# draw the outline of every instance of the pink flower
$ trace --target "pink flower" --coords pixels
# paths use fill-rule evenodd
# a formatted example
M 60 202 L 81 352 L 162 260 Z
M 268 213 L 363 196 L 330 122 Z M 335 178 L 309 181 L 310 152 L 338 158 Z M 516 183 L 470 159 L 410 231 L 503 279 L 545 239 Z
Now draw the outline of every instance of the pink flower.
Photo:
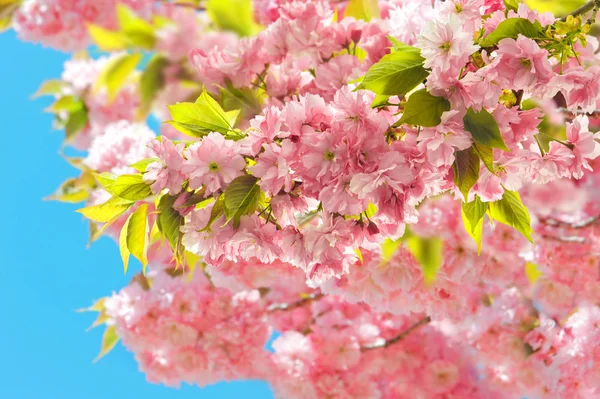
M 190 188 L 197 189 L 203 186 L 206 188 L 206 194 L 214 193 L 223 188 L 237 177 L 242 175 L 242 171 L 246 165 L 244 158 L 238 153 L 238 147 L 235 142 L 226 139 L 219 133 L 213 132 L 205 137 L 201 141 L 190 146 L 184 153 L 186 160 L 181 170 L 185 174 L 190 177 Z
M 572 166 L 573 176 L 576 178 L 580 178 L 583 176 L 583 172 L 582 168 L 592 170 L 587 161 L 597 158 L 600 154 L 600 143 L 596 141 L 595 134 L 591 133 L 588 128 L 589 121 L 587 116 L 583 115 L 574 119 L 572 123 L 567 123 L 567 139 L 574 147 L 572 151 L 575 156 L 574 165 Z
M 426 367 L 424 381 L 428 389 L 438 394 L 449 392 L 459 381 L 459 371 L 455 364 L 454 365 L 451 361 L 439 359 L 432 362 Z
M 520 34 L 516 40 L 509 38 L 502 39 L 498 43 L 498 49 L 497 70 L 500 78 L 505 79 L 506 83 L 510 88 L 521 89 L 533 89 L 539 86 L 548 84 L 554 75 L 551 64 L 548 59 L 548 52 L 540 48 L 535 41 Z
M 259 183 L 262 190 L 272 196 L 277 195 L 283 189 L 286 193 L 291 190 L 293 182 L 291 172 L 287 164 L 286 157 L 290 157 L 293 150 L 292 143 L 287 139 L 282 142 L 281 147 L 273 143 L 263 145 L 264 150 L 256 159 L 257 163 L 249 168 L 249 171 L 255 176 L 261 179 Z
M 423 30 L 417 41 L 419 49 L 421 47 L 421 54 L 425 59 L 425 67 L 444 70 L 456 69 L 457 74 L 467 61 L 470 55 L 479 49 L 479 46 L 475 45 L 471 34 L 462 30 L 461 21 L 452 14 L 449 19 L 445 21 L 436 20 L 428 24 Z
M 353 193 L 357 194 L 359 198 L 366 198 L 375 191 L 375 189 L 384 184 L 400 192 L 404 191 L 405 186 L 412 182 L 415 177 L 409 166 L 405 157 L 399 153 L 394 151 L 390 151 L 382 156 L 379 162 L 379 167 L 377 171 L 372 173 L 366 173 L 356 174 L 352 179 L 350 183 L 350 189 Z
M 470 134 L 465 131 L 461 122 L 462 117 L 458 111 L 449 111 L 442 114 L 442 122 L 437 126 L 433 128 L 425 128 L 420 132 L 418 140 L 423 152 L 427 154 L 428 159 L 431 164 L 436 167 L 440 167 L 444 165 L 449 166 L 454 162 L 454 153 L 459 150 L 463 150 L 471 146 L 471 139 Z
M 181 170 L 183 166 L 184 160 L 182 153 L 185 147 L 185 143 L 180 143 L 175 146 L 168 138 L 163 137 L 161 141 L 156 140 L 150 143 L 150 148 L 154 155 L 159 158 L 159 161 L 149 164 L 143 177 L 143 180 L 148 183 L 153 183 L 151 187 L 153 193 L 157 194 L 167 187 L 171 195 L 179 194 L 182 188 L 182 184 L 186 177 Z

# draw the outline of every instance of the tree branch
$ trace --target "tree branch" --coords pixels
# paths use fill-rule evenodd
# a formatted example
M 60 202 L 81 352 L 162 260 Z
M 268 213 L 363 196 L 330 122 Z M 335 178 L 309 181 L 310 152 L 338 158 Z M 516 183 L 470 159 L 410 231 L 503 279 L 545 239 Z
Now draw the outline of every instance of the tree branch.
M 562 227 L 576 229 L 582 229 L 590 226 L 600 221 L 600 215 L 597 215 L 576 223 L 563 221 L 555 219 L 549 218 L 540 219 L 540 222 L 549 226 L 558 227 Z
M 563 17 L 561 20 L 566 22 L 567 17 L 570 15 L 575 17 L 586 13 L 594 9 L 595 8 L 600 8 L 600 0 L 591 0 L 586 3 L 568 15 Z
M 385 341 L 381 343 L 366 346 L 361 348 L 361 351 L 365 352 L 366 351 L 382 348 L 386 348 L 401 341 L 414 331 L 423 326 L 431 322 L 431 317 L 427 316 L 394 337 Z
M 284 311 L 294 310 L 295 309 L 303 306 L 313 301 L 316 301 L 324 297 L 324 293 L 315 293 L 317 294 L 312 294 L 305 297 L 298 301 L 286 304 L 272 304 L 267 308 L 267 312 Z

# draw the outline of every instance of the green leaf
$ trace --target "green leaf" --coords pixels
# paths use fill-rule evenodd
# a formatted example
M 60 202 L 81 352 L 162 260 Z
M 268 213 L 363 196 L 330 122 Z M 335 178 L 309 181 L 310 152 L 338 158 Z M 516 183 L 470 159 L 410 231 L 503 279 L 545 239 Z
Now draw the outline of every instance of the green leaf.
M 53 195 L 45 198 L 47 200 L 53 200 L 70 203 L 76 203 L 84 201 L 88 199 L 89 193 L 93 188 L 95 183 L 89 172 L 84 172 L 80 177 L 68 179 L 57 189 Z
M 531 235 L 532 231 L 530 223 L 530 218 L 528 210 L 523 204 L 518 193 L 513 191 L 505 190 L 504 194 L 502 199 L 498 201 L 489 203 L 489 213 L 490 218 L 499 222 L 513 227 L 521 233 L 531 242 L 533 242 Z
M 533 23 L 526 19 L 522 18 L 510 18 L 501 22 L 493 32 L 479 42 L 481 47 L 490 47 L 496 45 L 501 40 L 505 38 L 511 38 L 516 39 L 519 34 L 520 34 L 529 38 L 540 38 L 542 35 L 543 29 L 539 22 Z
M 111 223 L 128 210 L 135 202 L 125 200 L 118 197 L 111 197 L 108 201 L 102 204 L 85 207 L 77 210 L 80 213 L 90 220 L 101 223 Z
M 109 100 L 112 101 L 121 88 L 126 82 L 130 75 L 131 75 L 142 58 L 142 53 L 135 53 L 133 54 L 126 54 L 111 60 L 107 64 L 100 73 L 95 85 L 95 89 L 98 90 L 106 87 Z
M 126 241 L 128 250 L 134 257 L 140 261 L 143 267 L 143 275 L 145 273 L 148 262 L 147 256 L 148 244 L 148 224 L 147 220 L 148 204 L 141 204 L 136 210 L 128 219 Z
M 402 116 L 398 123 L 404 123 L 427 127 L 431 127 L 439 125 L 441 122 L 441 117 L 443 113 L 450 110 L 450 104 L 448 100 L 442 97 L 436 97 L 428 93 L 426 89 L 423 89 L 411 94 L 404 108 L 404 111 Z
M 424 58 L 421 57 L 419 49 L 409 46 L 405 46 L 394 52 L 386 55 L 370 68 L 358 89 L 365 89 L 373 91 L 376 95 L 386 95 L 390 96 L 395 95 L 402 97 L 422 82 L 429 75 L 423 66 Z
M 358 20 L 363 19 L 361 20 L 369 21 L 373 18 L 380 18 L 380 9 L 378 0 L 350 0 L 344 12 L 344 17 L 353 17 Z
M 421 265 L 425 284 L 429 285 L 435 280 L 437 273 L 442 264 L 442 253 L 443 243 L 441 239 L 436 237 L 428 238 L 420 237 L 412 234 L 407 240 L 407 247 Z
M 119 176 L 111 187 L 113 194 L 121 198 L 132 201 L 136 201 L 146 199 L 152 195 L 151 186 L 143 181 L 142 174 L 136 175 L 123 175 Z
M 84 128 L 88 125 L 88 112 L 86 108 L 82 108 L 72 112 L 69 115 L 65 125 L 65 137 L 67 141 L 71 140 L 74 137 Z
M 209 231 L 213 223 L 219 218 L 225 214 L 224 196 L 222 193 L 217 199 L 211 210 L 210 218 L 205 227 L 200 232 Z
M 140 77 L 140 114 L 145 116 L 150 111 L 151 105 L 156 95 L 165 85 L 164 70 L 168 65 L 168 61 L 164 56 L 156 54 L 151 59 Z
M 182 236 L 181 227 L 184 223 L 184 217 L 174 208 L 174 204 L 178 197 L 165 194 L 160 199 L 157 209 L 158 213 L 157 224 L 159 230 L 167 240 L 173 252 L 175 257 L 180 264 L 183 259 L 183 246 L 181 242 Z
M 168 122 L 185 134 L 195 137 L 201 137 L 205 136 L 211 132 L 218 132 L 224 135 L 228 134 L 234 127 L 237 116 L 237 112 L 233 111 L 225 112 L 217 102 L 204 91 L 195 103 L 179 103 L 168 106 L 173 120 Z
M 131 47 L 136 47 L 147 50 L 153 50 L 156 43 L 156 38 L 153 26 L 138 16 L 128 7 L 122 4 L 117 4 L 117 17 L 119 25 L 127 43 Z
M 479 177 L 480 167 L 480 160 L 474 149 L 471 147 L 469 148 L 455 153 L 455 161 L 453 165 L 454 177 L 454 182 L 464 197 L 464 202 L 468 201 L 468 195 L 472 187 L 476 184 Z
M 121 230 L 119 238 L 119 246 L 120 254 L 122 259 L 124 270 L 124 274 L 126 274 L 128 269 L 129 259 L 131 253 L 129 250 L 127 243 L 128 228 L 131 217 L 131 215 L 126 221 Z
M 558 1 L 554 0 L 525 0 L 525 3 L 530 7 L 528 8 L 534 9 L 540 12 L 550 12 L 556 15 L 566 15 L 570 13 L 587 2 L 587 0 L 562 0 Z
M 522 2 L 519 0 L 504 0 L 504 4 L 507 10 L 511 10 L 516 12 L 518 9 L 518 5 Z
M 207 0 L 206 5 L 207 13 L 211 19 L 219 29 L 229 31 L 235 32 L 241 36 L 252 36 L 260 31 L 260 26 L 254 20 L 253 15 L 252 0 Z
M 84 108 L 86 106 L 81 99 L 77 97 L 73 96 L 64 96 L 60 98 L 49 107 L 48 111 L 56 113 L 61 112 L 66 112 L 70 113 L 78 111 Z
M 141 173 L 147 172 L 146 171 L 148 166 L 153 163 L 157 162 L 161 162 L 159 158 L 147 158 L 130 165 L 129 166 L 137 170 Z
M 95 363 L 111 351 L 119 340 L 119 338 L 116 332 L 116 327 L 113 325 L 106 327 L 104 334 L 103 334 L 101 350 L 99 354 L 94 361 Z
M 479 144 L 473 143 L 472 147 L 475 152 L 489 171 L 492 173 L 495 173 L 494 163 L 494 159 L 493 148 L 489 147 Z
M 97 25 L 91 24 L 87 25 L 88 32 L 94 43 L 102 50 L 108 52 L 118 51 L 123 50 L 127 48 L 127 43 L 126 39 L 122 33 L 109 30 Z
M 56 95 L 60 94 L 65 86 L 67 86 L 65 82 L 61 80 L 47 80 L 41 84 L 37 91 L 32 95 L 32 98 L 35 98 L 43 96 L 52 95 Z
M 483 227 L 483 222 L 485 214 L 490 204 L 482 202 L 478 196 L 475 196 L 475 200 L 468 203 L 462 203 L 462 218 L 465 229 L 470 236 L 471 236 L 478 246 L 478 254 L 480 254 L 482 241 Z
M 543 273 L 536 264 L 529 262 L 527 262 L 525 266 L 525 272 L 528 279 L 528 280 L 533 287 L 542 275 Z
M 118 176 L 112 173 L 108 172 L 104 172 L 100 174 L 93 172 L 92 173 L 92 174 L 98 183 L 99 184 L 108 192 L 114 195 L 112 186 L 113 187 L 115 183 Z
M 494 148 L 498 148 L 507 151 L 509 151 L 502 137 L 497 123 L 494 117 L 487 110 L 483 109 L 479 112 L 476 112 L 470 107 L 463 119 L 465 130 L 469 131 L 471 134 L 475 143 Z
M 387 237 L 381 246 L 381 260 L 382 264 L 388 263 L 393 257 L 396 253 L 398 249 L 402 246 L 402 239 L 397 240 L 393 240 Z
M 0 0 L 0 33 L 8 29 L 12 26 L 12 18 L 14 14 L 20 6 L 23 0 Z
M 232 220 L 235 228 L 239 227 L 240 217 L 255 212 L 259 203 L 261 194 L 260 188 L 257 183 L 258 179 L 250 175 L 243 175 L 233 180 L 224 193 L 224 200 L 225 214 L 227 219 L 226 223 Z

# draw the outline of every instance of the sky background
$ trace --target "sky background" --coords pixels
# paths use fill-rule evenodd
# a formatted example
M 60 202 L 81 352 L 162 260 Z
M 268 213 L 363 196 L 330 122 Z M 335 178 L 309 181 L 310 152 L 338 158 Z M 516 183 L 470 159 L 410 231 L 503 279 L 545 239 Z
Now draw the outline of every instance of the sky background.
M 31 96 L 43 80 L 60 77 L 66 54 L 17 40 L 13 31 L 0 34 L 0 126 L 3 148 L 0 158 L 2 185 L 0 189 L 1 228 L 0 233 L 0 303 L 3 309 L 0 324 L 0 399 L 101 399 L 142 398 L 146 399 L 229 398 L 269 399 L 273 397 L 267 385 L 261 382 L 222 383 L 202 389 L 185 385 L 177 390 L 147 383 L 131 354 L 120 345 L 96 364 L 91 363 L 99 351 L 103 328 L 85 332 L 96 316 L 91 313 L 76 313 L 75 309 L 91 305 L 93 301 L 125 286 L 133 274 L 124 277 L 118 248 L 112 240 L 103 237 L 87 250 L 88 233 L 87 225 L 82 216 L 73 211 L 80 206 L 41 200 L 49 195 L 65 180 L 78 174 L 58 153 L 64 132 L 51 130 L 52 116 L 42 110 L 51 103 L 49 98 L 32 100 Z

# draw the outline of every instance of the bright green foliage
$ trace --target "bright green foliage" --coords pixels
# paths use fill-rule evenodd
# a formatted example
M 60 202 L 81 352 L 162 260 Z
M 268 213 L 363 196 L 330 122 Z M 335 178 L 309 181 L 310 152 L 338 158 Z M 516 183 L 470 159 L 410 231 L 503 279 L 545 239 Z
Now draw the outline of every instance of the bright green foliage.
M 465 130 L 470 132 L 475 143 L 494 148 L 498 148 L 503 150 L 508 151 L 500 132 L 498 125 L 495 119 L 487 110 L 483 109 L 479 112 L 476 112 L 470 107 L 463 119 Z
M 121 255 L 124 265 L 124 272 L 127 273 L 129 255 L 131 254 L 142 263 L 144 275 L 148 261 L 147 259 L 148 239 L 148 223 L 147 218 L 148 208 L 148 204 L 142 204 L 130 215 L 121 231 L 119 243 Z
M 358 20 L 361 19 L 367 21 L 369 21 L 374 18 L 380 18 L 380 9 L 378 0 L 350 0 L 344 12 L 344 17 L 353 17 Z
M 482 202 L 478 196 L 476 196 L 474 201 L 462 204 L 462 217 L 465 229 L 470 236 L 471 236 L 478 246 L 478 255 L 481 251 L 484 217 L 489 208 L 489 204 Z
M 145 173 L 147 168 L 151 163 L 158 162 L 161 160 L 159 158 L 147 158 L 130 165 L 129 166 L 137 170 L 141 173 Z
M 173 120 L 167 122 L 183 133 L 195 137 L 201 137 L 205 136 L 211 132 L 218 132 L 227 136 L 233 131 L 239 111 L 224 111 L 222 107 L 207 93 L 204 91 L 195 103 L 179 103 L 168 106 Z
M 140 94 L 140 116 L 145 116 L 150 110 L 151 105 L 156 95 L 165 85 L 164 70 L 168 65 L 168 61 L 164 56 L 158 55 L 154 55 L 151 59 L 145 69 L 141 74 L 139 86 Z
M 525 3 L 531 8 L 536 10 L 540 12 L 551 12 L 555 15 L 565 15 L 573 11 L 588 1 L 586 0 L 524 0 Z
M 12 17 L 15 12 L 21 4 L 23 0 L 0 0 L 0 33 L 7 29 L 11 28 Z
M 533 23 L 526 19 L 522 18 L 510 18 L 501 22 L 494 31 L 479 42 L 481 47 L 490 47 L 496 45 L 501 39 L 508 38 L 516 39 L 519 34 L 531 38 L 539 38 L 543 36 L 543 29 L 539 22 Z
M 183 235 L 180 229 L 184 222 L 184 217 L 174 208 L 174 204 L 178 197 L 165 194 L 159 200 L 157 208 L 158 213 L 157 224 L 158 228 L 161 233 L 167 240 L 174 254 L 174 256 L 178 263 L 183 263 L 183 257 L 184 249 L 181 241 Z
M 252 0 L 207 0 L 206 5 L 208 14 L 217 27 L 221 29 L 235 32 L 241 36 L 251 36 L 259 32 L 261 28 L 254 20 L 253 15 Z
M 488 214 L 490 218 L 499 222 L 513 227 L 521 233 L 531 242 L 533 241 L 531 236 L 532 230 L 530 222 L 530 217 L 527 208 L 524 206 L 518 193 L 513 191 L 505 190 L 504 194 L 502 199 L 498 201 L 489 203 L 489 207 Z
M 118 176 L 114 183 L 108 191 L 119 197 L 127 200 L 136 201 L 146 199 L 152 195 L 151 187 L 142 180 L 142 174 L 138 174 L 136 175 L 124 175 Z
M 390 261 L 393 257 L 397 251 L 402 245 L 403 241 L 401 240 L 393 240 L 388 238 L 381 244 L 381 260 L 384 264 Z
M 207 224 L 201 231 L 209 231 L 213 223 L 220 217 L 225 214 L 224 201 L 224 197 L 222 193 L 217 199 L 211 210 L 211 212 L 209 220 Z
M 117 4 L 117 19 L 122 33 L 129 47 L 135 47 L 147 50 L 151 50 L 155 47 L 156 41 L 154 27 L 144 19 L 137 16 L 135 14 L 131 9 L 121 4 Z
M 429 75 L 423 66 L 424 60 L 420 54 L 420 50 L 410 46 L 402 45 L 395 51 L 382 57 L 380 61 L 373 65 L 368 71 L 358 89 L 365 89 L 370 90 L 379 95 L 385 95 L 390 96 L 395 95 L 402 97 L 409 92 L 424 80 Z
M 56 95 L 61 93 L 63 88 L 66 86 L 65 82 L 61 80 L 47 80 L 42 83 L 36 92 L 31 96 L 34 98 L 50 95 Z
M 127 46 L 126 38 L 119 32 L 109 30 L 99 26 L 92 24 L 88 24 L 88 32 L 94 43 L 102 50 L 108 52 L 124 50 Z
M 95 90 L 99 90 L 103 88 L 107 90 L 108 97 L 110 101 L 114 100 L 115 96 L 131 75 L 142 58 L 142 53 L 135 53 L 133 54 L 125 54 L 109 61 L 100 74 L 94 88 Z
M 233 225 L 236 229 L 239 225 L 241 216 L 251 214 L 255 212 L 264 196 L 261 191 L 257 183 L 258 179 L 250 175 L 243 175 L 233 180 L 224 193 L 224 211 L 226 218 L 226 224 L 233 220 Z
M 406 239 L 407 247 L 421 265 L 423 273 L 424 280 L 427 285 L 431 284 L 435 279 L 438 271 L 442 264 L 442 253 L 443 243 L 441 238 L 435 237 L 428 238 L 420 237 L 412 234 Z
M 461 151 L 457 151 L 455 154 L 455 161 L 453 165 L 454 177 L 454 182 L 464 197 L 466 202 L 468 199 L 468 195 L 472 187 L 476 184 L 479 177 L 480 165 L 480 161 L 479 157 L 473 148 L 471 147 Z
M 102 341 L 101 350 L 99 354 L 94 361 L 95 363 L 111 351 L 119 340 L 119 338 L 116 331 L 116 327 L 113 325 L 107 327 L 103 335 Z
M 527 277 L 529 281 L 532 286 L 536 284 L 536 283 L 542 275 L 543 274 L 542 272 L 536 264 L 529 262 L 527 262 L 525 266 L 525 272 Z
M 436 97 L 430 94 L 425 88 L 410 95 L 404 109 L 403 115 L 402 116 L 398 123 L 404 123 L 427 127 L 431 127 L 439 125 L 441 122 L 441 117 L 443 113 L 450 110 L 450 105 L 449 101 L 442 97 Z
M 472 147 L 475 152 L 486 167 L 490 172 L 495 173 L 493 148 L 489 147 L 481 144 L 473 143 Z
M 85 171 L 77 178 L 73 178 L 69 179 L 63 183 L 61 185 L 54 194 L 45 199 L 71 203 L 76 203 L 84 201 L 88 199 L 89 193 L 96 185 L 94 177 L 89 171 Z
M 113 196 L 106 202 L 102 204 L 90 206 L 76 210 L 90 220 L 101 223 L 111 223 L 128 210 L 134 203 L 133 201 L 129 201 L 118 197 Z

